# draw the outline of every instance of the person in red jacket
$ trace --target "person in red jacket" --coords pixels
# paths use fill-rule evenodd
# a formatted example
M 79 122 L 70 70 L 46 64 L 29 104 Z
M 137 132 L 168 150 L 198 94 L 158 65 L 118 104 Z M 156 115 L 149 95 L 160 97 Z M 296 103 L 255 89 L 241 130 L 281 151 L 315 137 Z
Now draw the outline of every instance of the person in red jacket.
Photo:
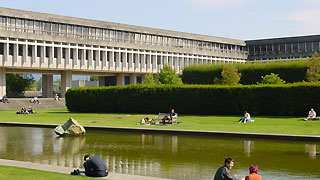
M 262 180 L 262 176 L 257 174 L 258 170 L 258 166 L 254 165 L 251 165 L 249 168 L 250 174 L 244 178 L 246 179 L 244 180 Z

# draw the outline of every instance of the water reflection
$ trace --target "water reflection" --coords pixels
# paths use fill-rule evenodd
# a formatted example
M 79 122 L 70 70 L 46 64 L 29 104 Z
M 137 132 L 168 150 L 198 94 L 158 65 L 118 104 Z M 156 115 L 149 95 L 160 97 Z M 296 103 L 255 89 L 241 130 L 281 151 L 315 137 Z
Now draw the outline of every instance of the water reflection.
M 247 139 L 217 138 L 205 136 L 177 135 L 137 133 L 98 131 L 89 131 L 84 137 L 69 137 L 63 138 L 57 137 L 51 129 L 34 128 L 0 127 L 0 158 L 34 162 L 53 165 L 72 167 L 77 168 L 82 167 L 82 158 L 84 154 L 89 153 L 93 155 L 101 156 L 108 166 L 110 172 L 167 178 L 172 179 L 212 179 L 217 168 L 222 165 L 225 157 L 231 157 L 235 159 L 236 164 L 233 171 L 242 177 L 248 174 L 247 169 L 252 164 L 257 164 L 264 179 L 280 179 L 284 180 L 291 179 L 320 179 L 319 174 L 317 174 L 320 161 L 316 154 L 320 147 L 319 143 L 287 141 L 278 141 L 255 139 Z

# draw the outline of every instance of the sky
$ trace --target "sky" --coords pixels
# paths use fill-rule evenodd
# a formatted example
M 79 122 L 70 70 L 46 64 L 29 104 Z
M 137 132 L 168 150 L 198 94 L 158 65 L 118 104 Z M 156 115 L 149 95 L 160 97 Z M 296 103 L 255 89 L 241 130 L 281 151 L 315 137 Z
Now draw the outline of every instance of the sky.
M 0 0 L 0 6 L 4 7 L 68 16 L 113 22 L 148 27 L 215 36 L 243 40 L 261 39 L 268 38 L 298 36 L 320 34 L 320 0 L 49 0 Z M 74 80 L 78 78 L 73 77 Z M 84 79 L 82 77 L 77 79 Z
M 244 40 L 306 35 L 320 34 L 320 23 L 318 23 L 320 16 L 320 0 L 49 0 L 0 0 L 0 6 L 5 7 L 61 15 L 113 22 L 134 25 L 178 31 L 215 36 L 229 38 Z

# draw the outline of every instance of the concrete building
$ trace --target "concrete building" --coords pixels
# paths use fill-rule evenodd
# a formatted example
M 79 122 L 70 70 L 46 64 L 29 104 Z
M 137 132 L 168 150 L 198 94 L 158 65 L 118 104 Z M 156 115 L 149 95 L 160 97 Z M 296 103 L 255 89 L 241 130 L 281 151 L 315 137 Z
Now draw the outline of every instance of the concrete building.
M 315 52 L 320 52 L 320 35 L 314 35 L 310 36 L 301 36 L 293 37 L 277 38 L 267 39 L 255 40 L 245 41 L 249 52 L 248 59 L 250 61 L 258 60 L 261 61 L 275 60 L 288 59 L 302 59 L 311 57 Z
M 244 41 L 210 36 L 187 33 L 129 25 L 55 15 L 5 8 L 0 7 L 0 96 L 4 95 L 6 90 L 5 73 L 38 73 L 43 75 L 43 97 L 53 97 L 53 74 L 60 74 L 62 82 L 62 97 L 72 84 L 72 75 L 92 75 L 99 76 L 99 85 L 120 85 L 141 83 L 146 73 L 157 73 L 167 63 L 178 72 L 182 72 L 184 67 L 195 64 L 208 64 L 224 62 L 245 62 L 248 53 Z

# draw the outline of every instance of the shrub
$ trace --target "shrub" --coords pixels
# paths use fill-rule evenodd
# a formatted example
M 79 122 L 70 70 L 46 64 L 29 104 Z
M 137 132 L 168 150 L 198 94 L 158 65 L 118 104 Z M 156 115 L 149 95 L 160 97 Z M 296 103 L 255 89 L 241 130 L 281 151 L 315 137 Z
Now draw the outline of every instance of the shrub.
M 318 53 L 317 52 L 313 54 L 312 59 L 307 62 L 307 66 L 308 68 L 306 73 L 306 77 L 308 81 L 312 82 L 316 82 L 320 80 L 320 57 Z
M 300 61 L 279 62 L 257 63 L 251 63 L 249 62 L 245 64 L 232 64 L 232 66 L 235 66 L 242 75 L 239 83 L 245 85 L 251 84 L 255 84 L 261 81 L 261 77 L 272 73 L 279 74 L 280 77 L 288 83 L 290 83 L 306 81 L 307 61 L 299 60 Z M 198 65 L 186 67 L 183 71 L 182 76 L 182 80 L 184 84 L 213 84 L 212 78 L 217 77 L 221 78 L 221 73 L 224 66 L 230 66 L 230 64 L 215 64 L 213 65 Z
M 153 75 L 151 73 L 147 73 L 149 74 L 146 74 L 144 81 L 141 83 L 149 85 L 154 85 L 155 83 Z
M 278 74 L 271 73 L 270 75 L 262 76 L 261 84 L 285 84 L 286 82 L 280 78 Z
M 237 68 L 236 68 L 233 66 L 224 66 L 222 71 L 221 73 L 222 79 L 215 77 L 214 82 L 216 84 L 231 85 L 235 85 L 239 84 L 239 82 L 241 78 L 241 73 L 238 72 Z
M 218 115 L 241 115 L 245 109 L 255 115 L 305 115 L 306 111 L 312 107 L 316 109 L 320 109 L 320 104 L 314 99 L 320 99 L 320 83 L 294 83 L 296 84 L 270 85 L 241 85 L 231 86 L 209 85 L 155 85 L 151 86 L 143 85 L 118 86 L 112 87 L 82 88 L 72 88 L 67 91 L 66 96 L 66 104 L 69 111 L 74 112 L 90 112 L 113 113 L 151 113 L 168 112 L 171 108 L 175 108 L 178 113 L 183 114 Z
M 171 68 L 171 67 L 166 64 L 164 66 L 157 75 L 157 78 L 159 82 L 159 84 L 182 84 L 182 80 L 180 79 L 178 74 L 176 74 L 175 70 Z

